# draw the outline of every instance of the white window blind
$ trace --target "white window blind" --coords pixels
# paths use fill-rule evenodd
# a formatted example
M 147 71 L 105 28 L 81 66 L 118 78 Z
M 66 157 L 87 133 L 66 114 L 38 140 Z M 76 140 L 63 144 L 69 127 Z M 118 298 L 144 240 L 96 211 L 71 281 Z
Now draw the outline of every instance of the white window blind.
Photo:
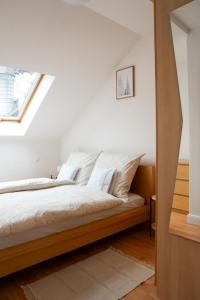
M 17 69 L 14 69 L 0 66 L 0 118 L 11 118 L 18 117 L 25 106 L 40 76 L 40 74 Z

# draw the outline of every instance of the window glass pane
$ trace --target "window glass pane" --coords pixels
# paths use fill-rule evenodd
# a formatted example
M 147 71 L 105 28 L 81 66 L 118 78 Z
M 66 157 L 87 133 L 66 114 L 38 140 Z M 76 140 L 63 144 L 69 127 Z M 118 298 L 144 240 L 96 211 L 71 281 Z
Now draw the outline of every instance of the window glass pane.
M 25 71 L 25 70 L 14 69 L 0 66 L 0 118 L 13 117 L 19 117 L 31 95 L 38 81 L 40 74 L 38 73 Z

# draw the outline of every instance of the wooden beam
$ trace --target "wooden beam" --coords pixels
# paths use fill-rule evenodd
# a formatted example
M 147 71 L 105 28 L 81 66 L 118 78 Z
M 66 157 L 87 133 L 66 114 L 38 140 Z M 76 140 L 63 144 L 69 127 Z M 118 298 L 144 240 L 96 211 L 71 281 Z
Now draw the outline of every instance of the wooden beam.
M 175 183 L 180 144 L 182 125 L 181 106 L 178 83 L 170 20 L 170 13 L 175 9 L 192 1 L 189 0 L 155 0 L 155 39 L 156 61 L 156 99 L 157 121 L 157 171 L 156 175 L 157 197 L 157 286 L 159 299 L 164 300 L 196 300 L 200 299 L 200 287 L 199 283 L 200 271 L 200 244 L 194 242 L 169 233 L 169 225 L 173 198 Z

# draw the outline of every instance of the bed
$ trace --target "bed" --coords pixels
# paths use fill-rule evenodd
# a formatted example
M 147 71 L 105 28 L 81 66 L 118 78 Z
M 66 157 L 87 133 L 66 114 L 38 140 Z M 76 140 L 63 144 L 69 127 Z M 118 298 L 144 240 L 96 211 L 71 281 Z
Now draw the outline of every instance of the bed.
M 80 219 L 80 215 L 76 215 L 68 221 L 63 222 L 62 220 L 51 224 L 45 224 L 45 226 L 38 226 L 35 228 L 29 228 L 24 231 L 20 229 L 10 235 L 3 232 L 0 236 L 0 277 L 4 276 L 23 269 L 27 267 L 75 249 L 110 235 L 121 231 L 137 224 L 147 221 L 149 218 L 149 198 L 154 192 L 154 166 L 140 166 L 133 181 L 131 192 L 134 193 L 131 200 L 122 205 L 117 204 L 104 210 L 92 211 L 84 217 Z

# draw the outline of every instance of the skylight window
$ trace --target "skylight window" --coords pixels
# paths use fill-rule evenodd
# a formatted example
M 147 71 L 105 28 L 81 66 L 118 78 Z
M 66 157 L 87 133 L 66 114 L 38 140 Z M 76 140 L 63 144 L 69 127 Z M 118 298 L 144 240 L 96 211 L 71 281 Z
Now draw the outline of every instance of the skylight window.
M 5 67 L 0 67 L 0 121 L 13 121 L 20 122 L 22 119 L 36 91 L 44 76 L 45 75 L 33 72 L 29 72 L 24 70 L 16 69 Z

